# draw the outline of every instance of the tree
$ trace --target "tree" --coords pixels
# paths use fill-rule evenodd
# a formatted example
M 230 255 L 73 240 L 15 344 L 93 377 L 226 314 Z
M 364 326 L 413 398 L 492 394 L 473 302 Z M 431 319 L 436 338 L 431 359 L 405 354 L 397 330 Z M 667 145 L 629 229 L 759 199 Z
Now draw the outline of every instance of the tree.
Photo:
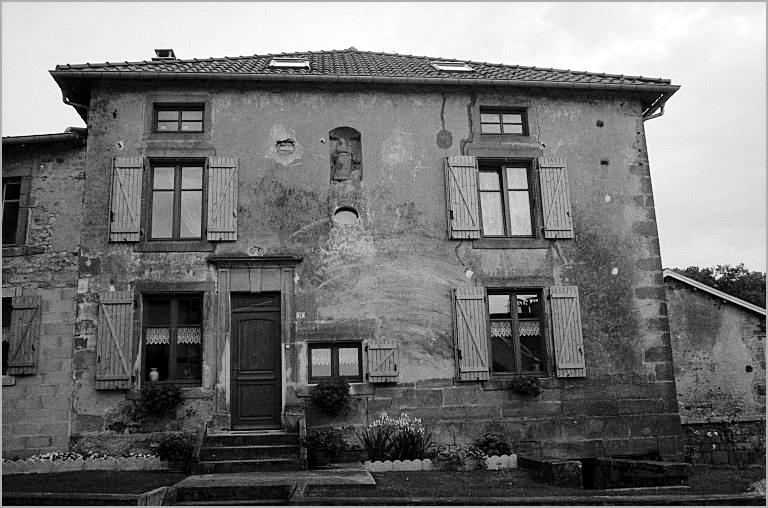
M 684 270 L 676 268 L 672 270 L 687 277 L 758 306 L 762 308 L 766 308 L 766 273 L 757 271 L 751 271 L 745 268 L 743 262 L 735 267 L 730 265 L 718 265 L 714 267 L 699 268 L 698 266 L 690 266 Z

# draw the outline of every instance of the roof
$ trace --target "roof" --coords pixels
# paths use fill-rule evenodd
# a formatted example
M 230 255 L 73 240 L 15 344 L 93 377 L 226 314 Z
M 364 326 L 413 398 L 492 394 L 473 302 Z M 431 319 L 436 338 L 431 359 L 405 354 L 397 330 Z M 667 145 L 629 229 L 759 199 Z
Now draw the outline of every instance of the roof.
M 2 137 L 2 142 L 3 146 L 10 145 L 22 145 L 61 142 L 74 141 L 80 141 L 87 137 L 87 129 L 83 128 L 69 127 L 62 133 L 57 133 L 36 135 L 14 136 L 6 136 Z
M 656 109 L 679 88 L 668 79 L 544 68 L 366 51 L 351 48 L 344 50 L 288 53 L 186 60 L 171 58 L 161 58 L 136 62 L 113 62 L 58 65 L 50 72 L 66 95 L 83 91 L 77 80 L 88 82 L 94 79 L 209 79 L 294 82 L 373 83 L 454 86 L 459 85 L 550 87 L 578 89 L 606 89 L 630 91 L 643 93 L 644 115 L 652 108 Z M 275 57 L 309 59 L 309 67 L 276 68 L 269 65 Z M 438 70 L 432 62 L 464 62 L 475 70 L 468 72 Z
M 672 270 L 666 269 L 662 272 L 664 278 L 670 277 L 689 285 L 695 288 L 706 292 L 716 297 L 730 302 L 762 315 L 766 316 L 766 309 L 760 307 L 733 296 L 701 283 Z

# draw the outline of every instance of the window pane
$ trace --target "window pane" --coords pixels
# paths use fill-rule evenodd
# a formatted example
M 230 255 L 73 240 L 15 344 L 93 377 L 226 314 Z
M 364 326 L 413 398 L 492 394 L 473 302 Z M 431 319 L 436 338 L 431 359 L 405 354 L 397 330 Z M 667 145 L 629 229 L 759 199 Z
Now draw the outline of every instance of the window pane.
M 167 380 L 169 377 L 168 365 L 169 366 L 169 344 L 148 344 L 146 347 L 146 367 L 144 376 L 145 380 L 149 380 L 149 374 L 152 368 L 158 369 L 159 374 L 159 380 Z
M 489 294 L 488 297 L 490 315 L 492 319 L 496 317 L 511 317 L 510 295 L 501 295 Z
M 17 181 L 8 181 L 3 183 L 3 193 L 4 200 L 18 200 L 20 197 L 21 182 Z
M 532 233 L 531 216 L 530 212 L 529 193 L 526 191 L 509 191 L 509 201 L 510 235 L 519 235 L 530 236 Z
M 182 189 L 202 189 L 202 167 L 182 167 Z
M 481 192 L 481 203 L 483 227 L 483 231 L 484 235 L 493 236 L 502 236 L 504 233 L 504 227 L 502 211 L 501 193 L 497 192 Z
M 544 370 L 544 364 L 545 352 L 542 338 L 540 333 L 538 321 L 522 321 L 520 327 L 521 367 L 522 371 L 534 371 L 539 372 Z
M 174 189 L 174 175 L 175 167 L 155 167 L 153 170 L 154 174 L 153 183 L 153 190 L 170 189 Z
M 515 124 L 521 124 L 522 122 L 522 118 L 521 114 L 502 114 L 502 122 L 506 124 L 506 123 Z
M 514 343 L 511 337 L 492 337 L 491 338 L 492 369 L 494 373 L 500 373 L 515 372 L 515 360 Z
M 11 326 L 12 298 L 8 297 L 4 297 L 2 300 L 2 328 L 5 329 Z M 2 339 L 4 340 L 8 340 L 4 332 Z
M 501 132 L 501 125 L 499 124 L 481 124 L 481 131 L 482 133 L 493 134 L 500 134 Z
M 520 319 L 530 318 L 536 318 L 540 316 L 539 296 L 536 294 L 517 294 L 517 301 L 518 315 Z
M 492 171 L 481 171 L 479 174 L 480 190 L 500 190 L 501 187 L 500 182 L 499 173 Z
M 331 369 L 331 348 L 313 348 L 311 351 L 310 377 L 330 377 L 332 372 Z
M 160 110 L 158 112 L 158 121 L 178 121 L 179 112 L 178 111 Z
M 6 202 L 3 207 L 2 234 L 2 244 L 16 244 L 16 235 L 19 213 L 19 202 Z
M 505 134 L 521 134 L 523 133 L 523 129 L 522 125 L 516 124 L 504 124 L 503 129 Z
M 201 358 L 202 346 L 200 342 L 190 344 L 186 343 L 179 343 L 180 337 L 177 339 L 176 356 L 176 378 L 180 380 L 202 380 L 202 362 Z M 182 329 L 178 329 L 180 334 Z M 196 330 L 199 334 L 199 329 Z
M 197 132 L 202 131 L 202 122 L 194 121 L 186 121 L 182 122 L 181 129 L 182 131 L 186 131 Z
M 181 194 L 181 212 L 180 231 L 179 233 L 181 238 L 199 238 L 201 235 L 201 221 L 202 199 L 202 191 L 183 191 Z
M 159 192 L 153 192 L 152 207 L 152 238 L 170 238 L 172 235 L 173 219 L 173 197 L 174 193 L 171 191 L 163 191 Z
M 528 189 L 527 168 L 523 167 L 506 167 L 507 179 L 508 189 Z
M 183 298 L 178 300 L 178 325 L 198 325 L 202 323 L 201 299 L 197 297 L 195 298 Z
M 170 322 L 170 300 L 166 298 L 161 299 L 157 298 L 145 298 L 145 307 L 147 318 L 147 326 L 168 325 Z
M 158 122 L 157 129 L 159 131 L 171 131 L 173 132 L 178 131 L 178 122 Z
M 339 348 L 339 376 L 358 376 L 360 373 L 360 369 L 358 353 L 358 348 Z
M 187 111 L 182 111 L 181 116 L 182 121 L 202 121 L 203 117 L 203 112 L 199 110 L 185 110 Z
M 494 113 L 481 113 L 481 123 L 499 123 L 499 115 Z

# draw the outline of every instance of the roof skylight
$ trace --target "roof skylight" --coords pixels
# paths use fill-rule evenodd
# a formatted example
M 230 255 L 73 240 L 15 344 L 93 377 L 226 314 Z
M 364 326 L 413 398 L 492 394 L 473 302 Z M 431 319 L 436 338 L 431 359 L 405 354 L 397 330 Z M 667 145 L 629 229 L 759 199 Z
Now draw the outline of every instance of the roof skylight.
M 476 70 L 463 62 L 447 61 L 435 61 L 431 63 L 436 69 L 446 71 L 469 72 L 475 71 Z
M 284 57 L 273 57 L 269 64 L 269 67 L 286 68 L 303 68 L 310 69 L 310 64 L 308 58 Z

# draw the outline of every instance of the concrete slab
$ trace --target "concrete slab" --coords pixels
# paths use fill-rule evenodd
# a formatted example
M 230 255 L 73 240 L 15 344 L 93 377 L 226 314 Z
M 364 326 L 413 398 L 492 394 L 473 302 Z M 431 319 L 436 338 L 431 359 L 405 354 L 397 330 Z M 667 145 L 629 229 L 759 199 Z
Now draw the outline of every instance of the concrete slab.
M 359 463 L 333 464 L 321 469 L 296 471 L 256 472 L 221 474 L 209 474 L 189 476 L 173 486 L 177 488 L 226 487 L 268 486 L 289 485 L 375 485 L 375 481 L 369 472 Z

